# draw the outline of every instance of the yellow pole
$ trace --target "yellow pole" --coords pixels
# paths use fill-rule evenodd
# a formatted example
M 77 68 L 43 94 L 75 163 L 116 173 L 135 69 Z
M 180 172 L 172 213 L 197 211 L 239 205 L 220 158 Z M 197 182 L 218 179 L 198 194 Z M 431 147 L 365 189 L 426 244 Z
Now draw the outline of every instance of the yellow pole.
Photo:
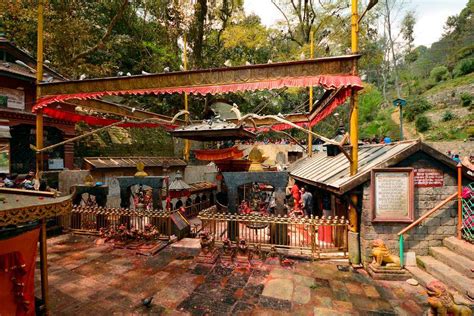
M 40 98 L 41 94 L 40 84 L 42 80 L 43 76 L 43 21 L 44 23 L 43 14 L 43 0 L 38 0 L 38 9 L 37 42 L 37 64 L 36 87 L 36 97 L 37 101 Z M 43 146 L 43 113 L 41 109 L 38 109 L 36 117 L 36 147 L 40 150 Z M 39 182 L 40 173 L 43 167 L 43 153 L 36 153 L 36 177 Z
M 190 140 L 186 139 L 185 138 L 184 145 L 184 157 L 185 161 L 189 161 L 190 149 Z M 184 35 L 183 40 L 184 44 L 183 59 L 184 66 L 184 70 L 187 70 L 187 40 L 186 35 Z M 188 97 L 187 93 L 184 93 L 184 109 L 185 111 L 189 111 L 188 102 Z M 185 114 L 185 123 L 186 125 L 189 119 L 189 114 Z
M 312 29 L 310 32 L 310 58 L 313 59 L 314 57 L 314 33 Z M 313 149 L 312 148 L 313 136 L 310 132 L 308 135 L 308 145 L 307 143 L 308 156 L 312 157 L 312 153 Z M 313 108 L 313 88 L 311 85 L 309 88 L 309 112 L 311 112 Z M 308 126 L 310 127 L 308 128 L 312 130 L 312 126 Z
M 40 239 L 40 267 L 41 287 L 41 291 L 44 309 L 43 314 L 49 315 L 48 281 L 47 259 L 46 232 L 46 220 L 41 218 Z M 43 13 L 44 9 L 43 0 L 38 0 L 38 13 L 37 36 L 37 65 L 36 88 L 36 99 L 40 99 L 41 93 L 40 84 L 43 77 L 43 26 L 44 22 Z M 43 114 L 42 110 L 38 110 L 36 116 L 36 147 L 39 149 L 43 148 Z M 36 179 L 39 180 L 43 165 L 43 153 L 36 153 Z
M 357 174 L 358 168 L 358 104 L 358 98 L 357 91 L 352 90 L 351 99 L 350 135 L 350 140 L 352 147 L 351 155 L 352 159 L 350 170 L 350 174 L 353 175 Z M 359 53 L 358 52 L 358 0 L 352 0 L 352 6 L 351 29 L 351 49 L 353 54 Z M 357 75 L 358 72 L 357 67 L 357 59 L 354 63 L 353 75 Z

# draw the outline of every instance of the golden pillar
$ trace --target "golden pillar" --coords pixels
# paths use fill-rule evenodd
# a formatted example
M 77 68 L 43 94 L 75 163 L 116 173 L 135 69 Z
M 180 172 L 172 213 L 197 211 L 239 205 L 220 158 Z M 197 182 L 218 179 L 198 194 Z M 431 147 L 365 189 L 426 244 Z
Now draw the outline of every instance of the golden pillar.
M 190 140 L 186 139 L 184 141 L 184 158 L 187 163 L 189 160 L 190 153 L 190 149 L 191 143 L 190 145 Z M 187 70 L 187 39 L 185 34 L 183 38 L 184 45 L 183 58 L 184 70 Z M 185 111 L 189 111 L 188 101 L 188 97 L 187 93 L 184 93 L 184 109 Z M 189 114 L 185 114 L 185 124 L 187 124 L 189 120 Z
M 310 32 L 310 58 L 313 59 L 314 57 L 314 33 L 312 29 Z M 308 133 L 308 142 L 307 146 L 308 156 L 312 157 L 312 151 L 313 135 L 310 133 Z M 311 85 L 309 88 L 309 110 L 310 114 L 313 108 L 313 88 Z M 312 126 L 307 127 L 311 130 L 312 130 Z

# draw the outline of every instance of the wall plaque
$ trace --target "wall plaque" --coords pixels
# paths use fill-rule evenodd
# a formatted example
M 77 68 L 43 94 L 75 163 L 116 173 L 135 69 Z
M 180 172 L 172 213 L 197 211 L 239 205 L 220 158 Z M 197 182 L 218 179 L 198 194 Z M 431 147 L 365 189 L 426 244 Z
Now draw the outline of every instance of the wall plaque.
M 389 168 L 385 169 L 376 169 L 372 170 L 371 179 L 372 213 L 372 221 L 377 222 L 411 222 L 415 219 L 413 210 L 414 206 L 413 192 L 414 182 L 414 174 L 412 168 Z
M 423 168 L 415 168 L 414 171 L 414 183 L 416 187 L 444 187 L 444 175 L 442 171 L 437 169 Z
M 2 96 L 2 100 L 1 103 L 3 107 L 5 106 L 9 108 L 17 109 L 21 110 L 25 110 L 25 92 L 21 90 L 8 88 L 0 87 L 0 96 Z

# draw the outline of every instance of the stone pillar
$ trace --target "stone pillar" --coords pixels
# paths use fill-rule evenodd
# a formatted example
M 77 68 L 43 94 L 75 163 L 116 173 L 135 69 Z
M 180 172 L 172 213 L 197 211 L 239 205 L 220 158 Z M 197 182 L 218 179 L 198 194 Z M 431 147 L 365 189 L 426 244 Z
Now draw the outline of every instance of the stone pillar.
M 284 207 L 284 200 L 286 196 L 285 189 L 287 188 L 283 187 L 278 187 L 276 188 L 275 189 L 275 202 L 276 204 L 275 211 L 277 215 L 285 215 L 286 213 L 286 211 Z
M 67 142 L 64 146 L 64 167 L 70 170 L 74 169 L 74 143 L 72 142 L 68 143 Z

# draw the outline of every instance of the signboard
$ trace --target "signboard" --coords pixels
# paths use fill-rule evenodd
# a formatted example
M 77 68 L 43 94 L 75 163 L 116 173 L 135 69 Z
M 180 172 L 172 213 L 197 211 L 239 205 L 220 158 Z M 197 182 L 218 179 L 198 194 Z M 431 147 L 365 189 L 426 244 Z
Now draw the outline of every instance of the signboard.
M 444 175 L 442 171 L 437 169 L 422 168 L 414 169 L 414 185 L 417 187 L 444 187 Z
M 413 196 L 414 178 L 412 168 L 389 168 L 387 169 L 374 169 L 371 176 L 372 198 L 372 221 L 377 222 L 412 222 L 414 218 L 413 212 L 414 202 Z
M 48 162 L 48 169 L 51 170 L 55 170 L 64 169 L 64 160 L 62 159 L 49 159 Z
M 1 102 L 2 104 L 6 102 L 6 107 L 9 108 L 23 110 L 25 109 L 25 94 L 23 90 L 13 89 L 8 88 L 0 87 L 0 96 Z

